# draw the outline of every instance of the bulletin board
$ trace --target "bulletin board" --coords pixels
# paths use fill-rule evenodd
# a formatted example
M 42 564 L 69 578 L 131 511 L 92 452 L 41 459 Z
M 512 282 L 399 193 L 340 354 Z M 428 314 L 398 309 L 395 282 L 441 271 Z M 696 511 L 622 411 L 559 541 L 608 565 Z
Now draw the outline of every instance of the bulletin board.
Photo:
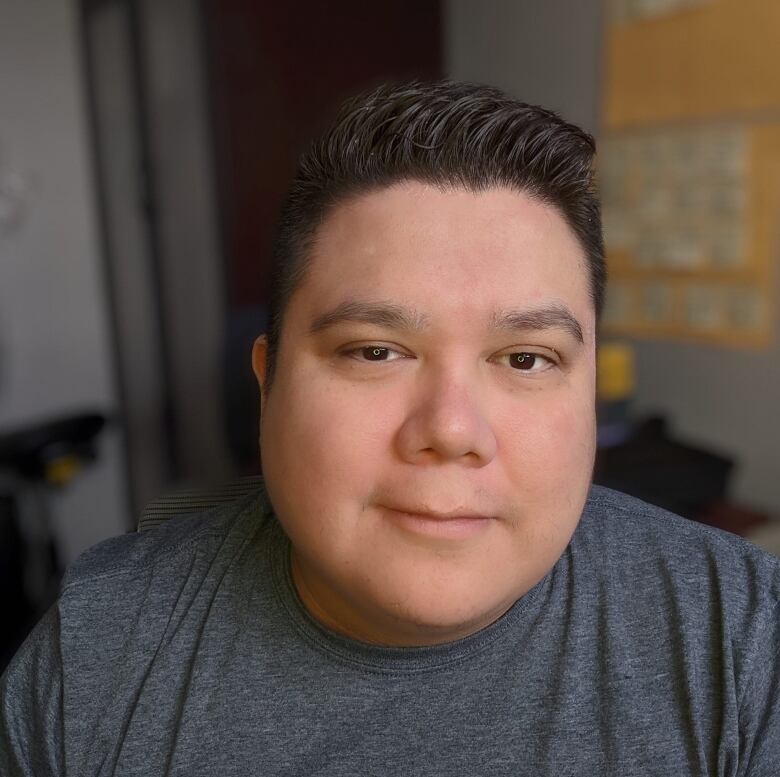
M 606 333 L 707 341 L 746 347 L 766 347 L 774 330 L 774 294 L 780 219 L 780 48 L 775 40 L 780 29 L 780 3 L 776 0 L 608 0 L 603 128 L 598 161 L 610 279 L 603 325 Z

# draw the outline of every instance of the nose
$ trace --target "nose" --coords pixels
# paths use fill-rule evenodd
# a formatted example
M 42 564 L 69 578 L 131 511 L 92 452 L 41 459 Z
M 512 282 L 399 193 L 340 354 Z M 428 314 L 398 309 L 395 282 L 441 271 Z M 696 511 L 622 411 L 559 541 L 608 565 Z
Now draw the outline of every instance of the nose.
M 396 442 L 399 453 L 404 460 L 416 464 L 436 463 L 456 461 L 470 467 L 481 467 L 489 463 L 496 455 L 497 443 L 493 430 L 485 411 L 484 398 L 480 398 L 477 386 L 462 377 L 447 375 L 430 381 L 419 389 L 411 408 L 397 434 Z

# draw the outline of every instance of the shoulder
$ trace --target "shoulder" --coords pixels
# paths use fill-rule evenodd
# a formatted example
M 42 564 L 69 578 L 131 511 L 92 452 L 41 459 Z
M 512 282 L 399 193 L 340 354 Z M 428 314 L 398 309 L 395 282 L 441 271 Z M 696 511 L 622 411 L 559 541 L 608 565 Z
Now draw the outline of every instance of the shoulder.
M 686 519 L 637 499 L 594 485 L 572 544 L 573 552 L 594 562 L 589 568 L 598 568 L 602 584 L 609 588 L 624 590 L 638 606 L 674 608 L 679 617 L 693 624 L 717 621 L 737 640 L 746 645 L 771 628 L 780 610 L 780 559 L 736 535 Z
M 208 565 L 210 558 L 226 545 L 235 546 L 255 535 L 269 519 L 270 513 L 264 493 L 258 492 L 236 501 L 198 512 L 175 515 L 154 528 L 141 532 L 133 532 L 106 540 L 85 551 L 67 571 L 62 584 L 61 603 L 80 596 L 84 589 L 97 588 L 106 591 L 119 587 L 125 596 L 129 593 L 127 586 L 147 585 L 151 574 L 158 581 L 179 576 L 182 567 L 192 568 L 193 559 L 199 559 L 199 566 Z
M 622 493 L 598 486 L 593 486 L 584 510 L 581 525 L 584 535 L 609 539 L 624 550 L 647 557 L 662 557 L 683 562 L 687 568 L 705 562 L 712 563 L 726 571 L 730 564 L 747 565 L 770 577 L 780 574 L 780 559 L 734 534 L 687 519 L 663 509 Z
M 183 664 L 195 649 L 204 624 L 213 615 L 214 602 L 225 593 L 225 580 L 233 580 L 256 561 L 252 553 L 273 522 L 256 495 L 200 513 L 173 517 L 149 531 L 126 535 L 101 543 L 83 554 L 68 572 L 56 607 L 59 624 L 58 650 L 65 675 L 70 678 L 67 697 L 75 706 L 90 698 L 94 708 L 108 710 L 112 706 L 110 689 L 135 687 L 155 660 L 164 654 Z

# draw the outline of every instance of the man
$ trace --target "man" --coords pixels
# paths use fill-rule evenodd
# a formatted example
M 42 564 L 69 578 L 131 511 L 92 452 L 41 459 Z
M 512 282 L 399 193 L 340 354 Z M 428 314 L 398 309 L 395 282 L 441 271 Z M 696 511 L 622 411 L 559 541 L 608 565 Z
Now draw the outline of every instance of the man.
M 272 326 L 252 352 L 262 397 L 261 446 L 267 491 L 207 515 L 183 516 L 154 531 L 110 540 L 87 553 L 68 574 L 59 604 L 41 623 L 2 679 L 0 774 L 535 775 L 770 775 L 780 754 L 780 561 L 737 538 L 689 522 L 627 497 L 590 486 L 595 446 L 594 388 L 597 322 L 604 286 L 603 250 L 592 168 L 593 139 L 545 110 L 524 105 L 491 88 L 446 82 L 381 88 L 346 105 L 330 130 L 303 157 L 283 215 L 277 246 Z

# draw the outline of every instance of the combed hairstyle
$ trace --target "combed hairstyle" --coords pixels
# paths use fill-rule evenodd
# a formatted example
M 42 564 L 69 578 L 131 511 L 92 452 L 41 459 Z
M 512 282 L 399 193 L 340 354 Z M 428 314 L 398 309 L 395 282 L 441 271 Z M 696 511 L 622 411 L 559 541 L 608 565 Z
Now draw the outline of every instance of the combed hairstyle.
M 595 142 L 590 135 L 546 109 L 518 101 L 493 86 L 447 81 L 385 85 L 350 99 L 341 108 L 331 126 L 302 154 L 282 211 L 274 246 L 271 299 L 269 314 L 266 391 L 272 382 L 284 317 L 290 298 L 305 277 L 318 227 L 334 207 L 350 199 L 404 181 L 418 181 L 445 189 L 454 187 L 476 192 L 496 187 L 513 188 L 557 209 L 567 222 L 583 248 L 589 272 L 591 294 L 597 318 L 602 310 L 606 275 L 599 203 L 594 181 Z

